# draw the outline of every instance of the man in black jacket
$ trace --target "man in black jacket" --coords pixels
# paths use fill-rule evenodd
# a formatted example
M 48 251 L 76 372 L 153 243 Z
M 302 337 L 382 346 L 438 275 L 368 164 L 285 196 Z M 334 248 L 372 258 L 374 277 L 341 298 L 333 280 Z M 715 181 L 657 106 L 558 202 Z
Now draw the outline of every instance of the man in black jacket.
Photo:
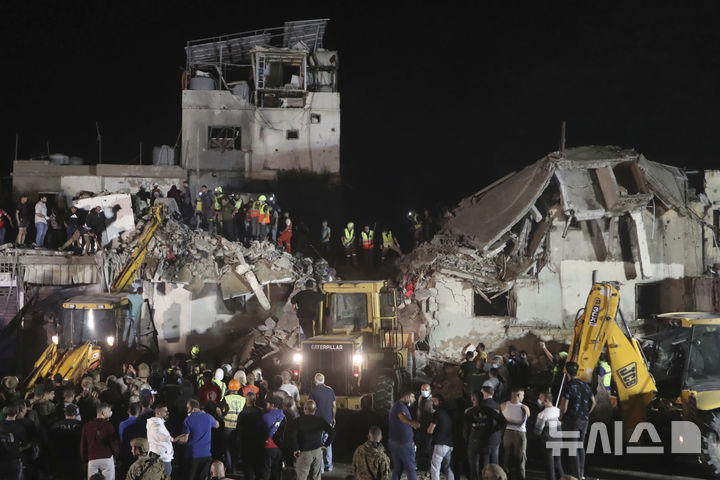
M 506 422 L 500 411 L 500 405 L 493 398 L 493 388 L 485 385 L 480 392 L 474 391 L 471 396 L 473 406 L 465 410 L 465 422 L 464 435 L 468 443 L 468 457 L 470 465 L 470 480 L 478 480 L 483 466 L 492 463 L 498 464 L 499 450 L 502 431 Z
M 320 480 L 323 469 L 323 462 L 322 451 L 330 445 L 334 439 L 335 431 L 322 417 L 314 415 L 317 409 L 316 403 L 312 400 L 308 400 L 304 406 L 304 415 L 296 420 L 289 431 L 290 443 L 294 455 L 296 459 L 295 467 L 298 480 L 306 480 L 309 474 L 312 480 Z M 323 444 L 323 432 L 327 433 L 327 438 Z
M 101 241 L 102 233 L 105 229 L 105 216 L 103 213 L 102 207 L 98 205 L 88 213 L 83 231 L 85 242 L 83 253 L 92 253 L 102 248 Z M 96 246 L 94 250 L 91 245 Z

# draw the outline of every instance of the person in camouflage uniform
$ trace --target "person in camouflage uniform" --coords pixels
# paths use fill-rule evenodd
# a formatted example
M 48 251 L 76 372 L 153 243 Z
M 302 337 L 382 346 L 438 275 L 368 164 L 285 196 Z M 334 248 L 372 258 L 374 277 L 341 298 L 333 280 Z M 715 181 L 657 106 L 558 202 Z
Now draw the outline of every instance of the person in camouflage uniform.
M 133 454 L 137 459 L 130 467 L 125 478 L 128 480 L 170 480 L 170 476 L 167 473 L 164 465 L 159 456 L 153 454 L 149 454 L 149 444 L 146 438 L 133 438 L 130 443 Z
M 352 462 L 352 473 L 356 480 L 390 480 L 392 473 L 390 466 L 390 461 L 381 443 L 382 437 L 382 432 L 380 428 L 376 426 L 370 426 L 368 433 L 368 441 L 359 446 L 354 452 Z

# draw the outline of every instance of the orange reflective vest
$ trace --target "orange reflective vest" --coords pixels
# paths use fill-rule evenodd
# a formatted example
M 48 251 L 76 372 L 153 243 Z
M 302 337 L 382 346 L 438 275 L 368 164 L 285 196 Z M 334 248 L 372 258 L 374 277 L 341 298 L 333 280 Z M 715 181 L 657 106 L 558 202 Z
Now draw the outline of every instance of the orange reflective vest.
M 367 250 L 375 248 L 374 247 L 374 241 L 373 243 L 374 231 L 372 230 L 367 231 L 369 232 L 362 231 L 361 234 L 363 249 Z
M 262 202 L 256 201 L 252 203 L 252 206 L 250 211 L 250 215 L 252 219 L 259 217 L 259 211 L 261 203 Z
M 270 223 L 270 219 L 269 208 L 267 204 L 263 203 L 261 203 L 258 213 L 258 220 L 260 224 L 268 224 Z

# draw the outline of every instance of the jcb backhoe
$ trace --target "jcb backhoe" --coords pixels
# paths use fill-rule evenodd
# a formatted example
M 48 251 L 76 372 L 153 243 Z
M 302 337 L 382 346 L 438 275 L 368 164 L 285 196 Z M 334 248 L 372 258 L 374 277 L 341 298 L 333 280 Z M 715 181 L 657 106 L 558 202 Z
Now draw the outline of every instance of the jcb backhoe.
M 578 378 L 590 383 L 602 352 L 606 348 L 618 401 L 626 429 L 634 428 L 638 423 L 650 419 L 656 421 L 687 420 L 697 424 L 708 442 L 716 440 L 716 433 L 708 429 L 714 415 L 720 407 L 720 314 L 682 312 L 657 315 L 658 332 L 638 339 L 633 336 L 619 309 L 618 284 L 611 282 L 597 282 L 593 278 L 593 285 L 584 308 L 578 314 L 567 360 L 577 362 L 579 366 Z M 618 316 L 623 329 L 616 323 Z
M 39 380 L 60 373 L 66 381 L 78 381 L 87 373 L 102 367 L 105 371 L 113 372 L 119 369 L 123 357 L 129 353 L 123 337 L 124 327 L 129 306 L 127 291 L 144 260 L 150 241 L 163 220 L 163 206 L 153 206 L 150 210 L 151 219 L 145 226 L 134 249 L 127 260 L 123 268 L 111 284 L 110 293 L 79 296 L 68 299 L 62 304 L 63 310 L 58 323 L 58 333 L 35 363 L 33 369 L 27 378 L 26 384 L 29 388 Z M 152 349 L 152 340 L 138 343 Z

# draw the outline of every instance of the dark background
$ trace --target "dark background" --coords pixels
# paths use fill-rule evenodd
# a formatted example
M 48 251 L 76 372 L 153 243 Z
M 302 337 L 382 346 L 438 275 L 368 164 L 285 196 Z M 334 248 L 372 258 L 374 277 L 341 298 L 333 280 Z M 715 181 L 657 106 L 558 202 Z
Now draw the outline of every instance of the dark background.
M 354 6 L 264 6 L 266 2 L 145 2 L 112 2 L 60 3 L 52 8 L 19 1 L 1 6 L 0 173 L 7 175 L 11 169 L 16 132 L 20 133 L 19 159 L 45 153 L 48 140 L 51 151 L 83 156 L 93 164 L 97 159 L 95 121 L 101 124 L 104 163 L 137 163 L 139 140 L 144 144 L 143 160 L 150 163 L 152 145 L 175 144 L 180 128 L 180 74 L 185 62 L 183 46 L 187 40 L 280 25 L 286 20 L 331 17 L 324 46 L 339 50 L 342 111 L 341 156 L 344 214 L 359 221 L 401 216 L 407 209 L 432 207 L 441 199 L 452 205 L 500 177 L 557 149 L 561 120 L 567 120 L 567 145 L 612 144 L 635 148 L 652 160 L 688 168 L 717 168 L 718 99 L 720 20 L 717 1 L 683 2 L 681 9 L 657 2 L 631 2 L 627 4 L 541 1 L 512 9 L 447 2 L 427 7 L 387 2 L 384 7 Z

